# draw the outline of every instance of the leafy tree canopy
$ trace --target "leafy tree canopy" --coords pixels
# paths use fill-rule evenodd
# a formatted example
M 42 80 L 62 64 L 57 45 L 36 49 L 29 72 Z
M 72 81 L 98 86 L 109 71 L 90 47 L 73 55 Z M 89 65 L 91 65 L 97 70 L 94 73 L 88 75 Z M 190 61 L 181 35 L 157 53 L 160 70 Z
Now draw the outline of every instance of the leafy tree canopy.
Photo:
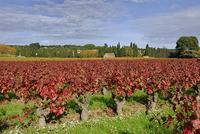
M 198 51 L 199 49 L 199 45 L 197 37 L 193 36 L 184 36 L 180 37 L 176 43 L 177 45 L 176 44 L 176 49 L 179 51 L 189 50 L 193 50 Z
M 39 49 L 40 48 L 40 44 L 38 43 L 31 43 L 29 46 L 34 49 Z
M 83 48 L 88 49 L 95 49 L 96 46 L 93 44 L 87 44 L 83 46 L 85 47 Z

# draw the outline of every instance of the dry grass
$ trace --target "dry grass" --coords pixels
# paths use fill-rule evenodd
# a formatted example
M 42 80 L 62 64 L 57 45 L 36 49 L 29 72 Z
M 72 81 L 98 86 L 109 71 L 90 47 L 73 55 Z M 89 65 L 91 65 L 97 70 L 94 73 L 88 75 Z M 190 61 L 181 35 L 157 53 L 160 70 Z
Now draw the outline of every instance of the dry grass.
M 145 60 L 155 59 L 166 60 L 170 60 L 173 58 L 156 58 L 150 57 L 150 58 L 134 57 L 125 57 L 109 58 L 105 58 L 107 59 L 101 58 L 61 58 L 53 57 L 49 58 L 39 57 L 0 57 L 0 61 L 65 61 L 80 60 L 142 60 L 140 59 Z

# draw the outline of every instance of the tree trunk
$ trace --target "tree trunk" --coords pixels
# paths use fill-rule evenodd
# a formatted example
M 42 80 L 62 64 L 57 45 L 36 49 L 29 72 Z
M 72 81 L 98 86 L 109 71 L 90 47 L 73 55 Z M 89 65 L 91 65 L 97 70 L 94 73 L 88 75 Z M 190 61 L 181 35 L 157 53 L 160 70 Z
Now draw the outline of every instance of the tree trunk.
M 88 107 L 86 105 L 82 105 L 82 110 L 80 115 L 80 119 L 83 121 L 87 121 L 89 116 L 89 114 Z
M 148 95 L 148 101 L 146 107 L 146 114 L 148 114 L 154 112 L 156 109 L 157 101 L 158 97 L 158 93 L 154 92 L 156 93 L 151 94 L 153 95 Z
M 104 86 L 102 90 L 103 94 L 103 95 L 107 95 L 108 93 L 108 91 Z
M 41 128 L 46 126 L 46 121 L 44 116 L 40 116 L 39 119 L 39 127 L 41 127 Z
M 122 116 L 123 114 L 123 110 L 122 112 L 123 108 L 123 107 L 125 103 L 125 99 L 121 100 L 117 100 L 115 101 L 116 103 L 116 111 L 117 115 Z
M 200 84 L 197 84 L 198 97 L 200 98 Z
M 88 108 L 89 104 L 89 98 L 87 97 L 88 98 L 83 98 L 82 101 L 76 101 L 78 105 L 81 109 L 80 118 L 80 120 L 85 121 L 87 121 L 89 116 L 89 112 Z
M 47 108 L 45 109 L 41 107 L 39 107 L 36 112 L 36 113 L 39 118 L 39 125 L 38 123 L 39 127 L 45 127 L 46 125 L 46 121 L 45 117 L 50 113 L 50 108 Z
M 200 84 L 197 84 L 197 89 L 198 95 L 196 96 L 197 106 L 198 109 L 194 112 L 198 113 L 196 114 L 199 115 L 198 111 L 199 113 L 200 110 Z M 200 117 L 198 115 L 198 121 L 199 119 L 200 121 Z

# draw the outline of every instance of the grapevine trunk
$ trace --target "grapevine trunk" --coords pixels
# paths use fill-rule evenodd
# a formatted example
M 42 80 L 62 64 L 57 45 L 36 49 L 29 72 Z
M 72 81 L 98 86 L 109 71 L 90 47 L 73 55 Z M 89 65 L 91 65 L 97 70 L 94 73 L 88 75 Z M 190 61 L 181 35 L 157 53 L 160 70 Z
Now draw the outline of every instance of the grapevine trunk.
M 148 95 L 148 101 L 146 107 L 146 114 L 149 114 L 155 111 L 156 109 L 157 102 L 158 98 L 158 93 L 156 92 L 152 93 L 154 94 Z
M 125 99 L 121 100 L 120 102 L 120 100 L 116 100 L 116 111 L 117 115 L 121 116 L 122 114 L 123 116 L 123 110 L 122 112 L 123 108 L 123 107 L 125 103 Z

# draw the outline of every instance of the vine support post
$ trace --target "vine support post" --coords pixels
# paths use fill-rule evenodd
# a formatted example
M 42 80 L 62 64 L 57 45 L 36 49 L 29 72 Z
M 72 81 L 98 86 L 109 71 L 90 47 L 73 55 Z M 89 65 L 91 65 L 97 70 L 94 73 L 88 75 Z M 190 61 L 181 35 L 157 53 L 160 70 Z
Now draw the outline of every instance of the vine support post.
M 158 93 L 156 92 L 152 93 L 154 94 L 149 94 L 148 97 L 148 101 L 146 105 L 146 114 L 148 114 L 154 112 L 156 109 L 157 102 L 158 100 Z

